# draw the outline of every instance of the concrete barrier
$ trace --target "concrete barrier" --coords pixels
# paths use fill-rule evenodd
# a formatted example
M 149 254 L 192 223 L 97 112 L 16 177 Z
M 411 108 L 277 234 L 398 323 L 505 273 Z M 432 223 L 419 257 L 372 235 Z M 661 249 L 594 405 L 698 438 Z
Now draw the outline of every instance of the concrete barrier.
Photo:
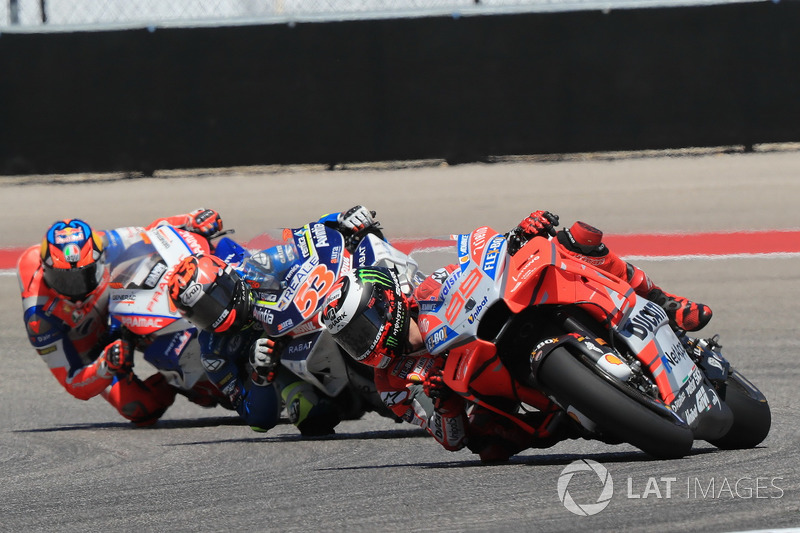
M 440 158 L 459 163 L 502 155 L 734 145 L 800 140 L 797 58 L 800 54 L 800 2 L 756 2 L 686 7 L 300 23 L 197 28 L 166 28 L 66 33 L 3 33 L 0 41 L 0 174 L 131 170 L 149 172 L 157 169 L 265 164 L 322 163 Z

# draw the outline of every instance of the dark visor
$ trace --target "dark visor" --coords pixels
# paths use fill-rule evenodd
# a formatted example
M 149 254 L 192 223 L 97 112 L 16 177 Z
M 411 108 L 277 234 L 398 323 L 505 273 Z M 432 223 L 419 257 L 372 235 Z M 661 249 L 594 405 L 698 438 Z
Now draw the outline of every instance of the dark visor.
M 97 288 L 102 277 L 104 262 L 99 261 L 80 267 L 67 269 L 57 268 L 45 265 L 44 270 L 44 278 L 48 286 L 49 286 L 60 294 L 72 299 L 81 299 Z
M 210 330 L 217 326 L 225 311 L 232 309 L 237 290 L 237 286 L 240 282 L 238 276 L 219 276 L 214 283 L 212 288 L 204 293 L 202 297 L 187 311 L 186 316 L 195 326 L 205 330 Z
M 374 306 L 365 310 L 352 319 L 343 329 L 334 336 L 336 341 L 353 359 L 360 361 L 366 358 L 370 353 L 370 348 L 375 348 L 379 339 L 383 333 L 382 327 L 388 327 L 386 317 L 381 314 Z

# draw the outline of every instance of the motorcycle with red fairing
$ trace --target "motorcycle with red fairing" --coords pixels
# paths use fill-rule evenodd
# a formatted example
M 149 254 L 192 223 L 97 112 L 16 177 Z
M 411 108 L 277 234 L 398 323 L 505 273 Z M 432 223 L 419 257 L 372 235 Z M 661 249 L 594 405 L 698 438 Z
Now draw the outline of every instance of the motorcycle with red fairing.
M 459 267 L 449 275 L 439 294 L 420 302 L 419 322 L 429 353 L 446 355 L 443 377 L 448 387 L 468 400 L 512 421 L 535 441 L 549 442 L 577 436 L 615 444 L 626 442 L 657 458 L 679 458 L 689 453 L 695 440 L 704 440 L 722 449 L 755 447 L 765 439 L 771 426 L 770 410 L 765 396 L 723 357 L 717 336 L 703 340 L 672 329 L 662 307 L 636 294 L 628 283 L 568 254 L 555 239 L 537 236 L 527 240 L 513 232 L 507 236 L 485 226 L 467 234 L 456 236 Z M 509 251 L 509 238 L 522 245 L 513 255 Z

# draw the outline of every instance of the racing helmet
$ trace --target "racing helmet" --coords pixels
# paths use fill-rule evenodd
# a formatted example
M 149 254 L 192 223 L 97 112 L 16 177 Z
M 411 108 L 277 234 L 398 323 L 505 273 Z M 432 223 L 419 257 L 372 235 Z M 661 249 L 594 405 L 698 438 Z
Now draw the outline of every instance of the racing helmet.
M 47 285 L 60 294 L 72 300 L 83 300 L 99 286 L 106 272 L 103 242 L 101 236 L 94 232 L 86 222 L 78 219 L 66 219 L 55 223 L 47 230 L 40 247 L 40 256 L 43 269 L 43 276 Z
M 320 319 L 338 344 L 355 360 L 375 368 L 386 368 L 395 356 L 403 354 L 408 343 L 409 315 L 409 305 L 400 288 L 400 284 L 394 271 L 383 267 L 370 267 L 357 269 L 340 278 L 332 288 L 323 306 Z
M 173 268 L 168 283 L 169 297 L 180 313 L 198 328 L 214 333 L 235 332 L 242 328 L 249 319 L 252 299 L 250 288 L 240 277 L 233 267 L 213 255 L 187 256 Z

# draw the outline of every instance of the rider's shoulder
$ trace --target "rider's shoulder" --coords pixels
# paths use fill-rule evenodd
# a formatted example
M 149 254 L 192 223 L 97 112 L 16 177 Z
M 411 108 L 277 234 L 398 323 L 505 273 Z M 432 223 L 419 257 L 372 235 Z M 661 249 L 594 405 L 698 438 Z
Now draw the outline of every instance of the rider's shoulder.
M 35 274 L 41 265 L 40 245 L 33 245 L 26 249 L 20 256 L 17 262 L 17 270 L 20 281 L 23 286 L 29 285 Z

